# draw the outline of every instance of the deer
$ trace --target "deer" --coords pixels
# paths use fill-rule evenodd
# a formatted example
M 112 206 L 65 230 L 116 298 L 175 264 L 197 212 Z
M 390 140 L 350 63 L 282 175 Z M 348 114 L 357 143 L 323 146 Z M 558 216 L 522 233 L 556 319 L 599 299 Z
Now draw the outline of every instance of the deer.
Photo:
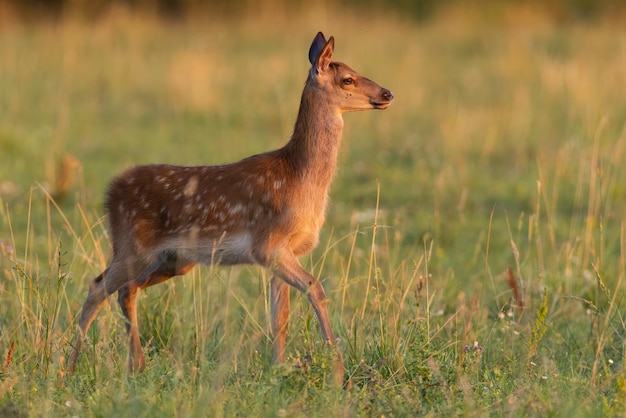
M 141 290 L 187 273 L 197 264 L 230 266 L 244 264 L 261 266 L 270 272 L 270 305 L 274 363 L 285 361 L 288 322 L 290 311 L 290 287 L 294 288 L 306 296 L 318 319 L 323 340 L 337 353 L 333 373 L 336 381 L 342 381 L 344 374 L 343 359 L 334 339 L 327 310 L 328 300 L 322 284 L 302 267 L 298 259 L 314 249 L 319 243 L 319 233 L 324 223 L 330 185 L 335 175 L 344 122 L 343 112 L 389 108 L 394 98 L 392 92 L 356 72 L 344 63 L 332 61 L 334 50 L 334 36 L 326 39 L 320 31 L 311 44 L 308 55 L 311 66 L 305 84 L 292 136 L 282 148 L 249 157 L 237 162 L 223 165 L 187 167 L 161 164 L 135 166 L 114 178 L 109 186 L 104 205 L 108 218 L 112 258 L 106 269 L 91 282 L 78 322 L 78 334 L 70 352 L 68 374 L 74 374 L 81 346 L 92 323 L 110 295 L 117 292 L 129 343 L 128 366 L 131 372 L 144 370 L 145 364 L 137 317 L 137 298 Z

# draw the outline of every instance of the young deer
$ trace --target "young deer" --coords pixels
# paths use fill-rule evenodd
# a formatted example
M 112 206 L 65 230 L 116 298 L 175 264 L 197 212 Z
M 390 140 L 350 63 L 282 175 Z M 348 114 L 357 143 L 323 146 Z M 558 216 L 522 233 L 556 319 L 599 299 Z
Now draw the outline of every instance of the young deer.
M 326 295 L 320 282 L 301 267 L 298 257 L 312 250 L 318 243 L 318 234 L 324 221 L 329 187 L 335 172 L 343 125 L 342 112 L 388 108 L 394 95 L 341 62 L 331 62 L 334 49 L 334 37 L 327 41 L 320 31 L 313 41 L 309 51 L 309 60 L 312 64 L 302 95 L 300 107 L 292 137 L 284 147 L 231 164 L 216 166 L 182 167 L 166 165 L 137 166 L 128 170 L 113 180 L 109 188 L 105 204 L 109 219 L 113 258 L 108 268 L 92 281 L 78 324 L 80 329 L 69 360 L 69 372 L 73 374 L 83 338 L 109 295 L 118 292 L 118 301 L 125 317 L 130 346 L 129 365 L 131 371 L 144 368 L 144 360 L 138 328 L 136 300 L 140 290 L 186 273 L 197 263 L 226 265 L 255 264 L 268 268 L 272 272 L 271 287 L 272 330 L 274 338 L 274 357 L 276 362 L 284 361 L 287 324 L 289 313 L 289 285 L 307 295 L 319 321 L 324 342 L 334 343 L 326 306 Z M 343 379 L 342 356 L 337 350 L 336 379 Z

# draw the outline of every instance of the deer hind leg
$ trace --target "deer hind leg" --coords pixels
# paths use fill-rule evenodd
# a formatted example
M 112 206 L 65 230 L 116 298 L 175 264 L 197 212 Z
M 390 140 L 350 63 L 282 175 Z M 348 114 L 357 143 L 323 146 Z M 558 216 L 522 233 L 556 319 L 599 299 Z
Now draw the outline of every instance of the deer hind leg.
M 270 283 L 271 295 L 272 327 L 272 333 L 274 337 L 274 360 L 276 364 L 284 361 L 285 355 L 286 336 L 287 334 L 289 313 L 290 313 L 289 285 L 277 276 L 273 276 Z
M 94 279 L 90 286 L 88 294 L 83 306 L 78 325 L 79 329 L 70 357 L 69 361 L 68 374 L 74 374 L 76 362 L 84 339 L 92 323 L 110 295 L 114 293 L 127 282 L 129 277 L 133 277 L 135 271 L 141 271 L 141 264 L 131 258 L 124 262 L 114 259 L 110 266 L 101 274 Z
M 118 291 L 118 302 L 121 308 L 122 312 L 126 319 L 125 323 L 127 334 L 129 341 L 129 354 L 128 367 L 131 372 L 144 370 L 145 365 L 145 361 L 140 341 L 137 318 L 137 308 L 136 301 L 140 288 L 134 281 L 121 287 Z
M 132 282 L 126 284 L 118 290 L 118 302 L 125 317 L 126 321 L 126 329 L 129 342 L 129 358 L 128 363 L 130 372 L 140 371 L 144 369 L 145 365 L 145 359 L 141 344 L 137 316 L 137 297 L 142 289 L 164 282 L 177 275 L 184 275 L 192 268 L 194 264 L 177 262 L 176 258 L 173 256 L 162 259 L 158 262 L 144 271 Z
M 79 329 L 70 355 L 68 373 L 73 374 L 82 343 L 90 327 L 97 315 L 104 305 L 109 296 L 113 293 L 126 281 L 125 269 L 121 269 L 119 264 L 112 263 L 105 271 L 95 278 L 90 285 L 87 297 L 83 305 L 78 325 Z
M 322 337 L 327 344 L 332 345 L 334 344 L 332 331 L 327 311 L 327 298 L 325 292 L 321 283 L 310 274 L 304 270 L 293 253 L 288 250 L 284 250 L 275 260 L 273 266 L 274 273 L 288 284 L 294 287 L 306 295 L 317 316 L 321 329 Z M 344 373 L 342 356 L 340 350 L 335 350 L 336 354 L 336 360 L 334 366 L 334 384 L 342 385 Z
M 73 345 L 69 360 L 68 374 L 73 374 L 77 360 L 82 344 L 84 338 L 93 321 L 103 306 L 109 295 L 106 290 L 104 278 L 108 273 L 109 269 L 107 269 L 94 279 L 90 285 L 88 295 L 84 303 L 79 321 L 79 329 Z

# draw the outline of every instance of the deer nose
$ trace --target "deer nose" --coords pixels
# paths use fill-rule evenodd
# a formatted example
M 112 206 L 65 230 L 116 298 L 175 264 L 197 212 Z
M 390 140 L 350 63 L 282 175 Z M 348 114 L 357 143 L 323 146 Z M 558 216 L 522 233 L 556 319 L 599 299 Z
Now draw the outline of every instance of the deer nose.
M 393 93 L 389 90 L 385 89 L 383 89 L 382 95 L 386 101 L 392 101 L 394 97 Z

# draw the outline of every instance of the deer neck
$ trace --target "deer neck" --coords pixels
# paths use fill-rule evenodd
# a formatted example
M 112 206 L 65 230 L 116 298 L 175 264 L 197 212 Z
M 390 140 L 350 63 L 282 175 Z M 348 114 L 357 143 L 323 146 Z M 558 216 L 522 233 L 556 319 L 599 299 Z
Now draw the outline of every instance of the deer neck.
M 340 110 L 328 100 L 327 95 L 321 87 L 315 85 L 309 80 L 303 92 L 299 111 L 296 121 L 293 134 L 289 142 L 285 147 L 285 154 L 295 173 L 312 185 L 324 188 L 328 188 L 334 176 L 336 170 L 338 154 L 343 128 L 343 118 Z

